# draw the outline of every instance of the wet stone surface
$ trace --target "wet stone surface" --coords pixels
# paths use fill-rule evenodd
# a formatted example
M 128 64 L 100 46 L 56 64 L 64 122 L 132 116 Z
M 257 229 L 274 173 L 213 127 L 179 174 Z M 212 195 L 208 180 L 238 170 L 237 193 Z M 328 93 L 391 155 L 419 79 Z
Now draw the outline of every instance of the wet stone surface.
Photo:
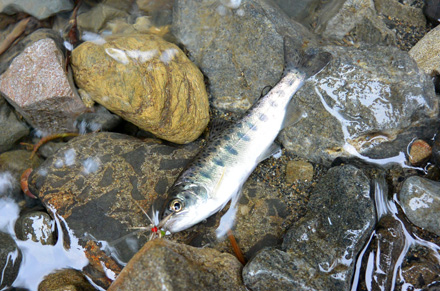
M 20 122 L 13 110 L 12 106 L 9 105 L 1 95 L 0 98 L 0 124 L 2 125 L 2 129 L 0 132 L 0 152 L 6 151 L 13 147 L 16 142 L 23 137 L 29 134 L 29 130 L 27 126 L 21 121 Z
M 48 275 L 44 279 L 38 286 L 38 291 L 55 290 L 78 291 L 92 291 L 96 290 L 89 282 L 86 278 L 80 271 L 72 269 L 64 269 Z
M 58 215 L 62 216 L 70 228 L 80 240 L 80 244 L 84 246 L 90 241 L 105 241 L 117 249 L 117 257 L 126 262 L 132 257 L 147 240 L 149 232 L 137 232 L 130 227 L 144 227 L 150 224 L 142 211 L 135 202 L 136 200 L 146 211 L 150 208 L 153 202 L 158 196 L 163 195 L 188 161 L 199 150 L 199 146 L 196 142 L 184 147 L 173 147 L 160 144 L 156 141 L 148 140 L 142 141 L 125 135 L 114 133 L 97 133 L 77 137 L 68 143 L 53 156 L 49 158 L 31 174 L 29 181 L 31 191 L 41 199 L 44 205 L 56 209 Z
M 440 218 L 440 183 L 424 178 L 416 176 L 412 176 L 404 181 L 399 197 L 406 215 L 411 222 L 420 227 L 440 235 L 440 228 L 439 224 Z
M 145 244 L 141 250 L 134 256 L 108 290 L 140 290 L 147 287 L 150 290 L 201 290 L 205 289 L 222 290 L 246 290 L 242 282 L 241 273 L 242 265 L 234 256 L 208 248 L 196 248 L 182 244 L 175 243 L 164 239 L 156 239 Z
M 30 212 L 20 216 L 17 220 L 15 224 L 15 232 L 18 239 L 23 240 L 28 240 L 30 239 L 35 242 L 39 242 L 44 245 L 53 245 L 56 241 L 56 235 L 54 232 L 54 224 L 52 220 L 48 214 L 44 212 Z
M 432 83 L 407 53 L 391 47 L 347 48 L 328 46 L 324 49 L 333 54 L 333 59 L 326 68 L 304 85 L 291 101 L 308 115 L 293 126 L 288 127 L 281 132 L 280 138 L 286 149 L 303 158 L 313 162 L 328 165 L 337 157 L 351 156 L 355 148 L 358 153 L 374 158 L 384 158 L 398 155 L 400 151 L 405 152 L 408 145 L 415 136 L 429 138 L 433 137 L 438 107 L 438 101 Z
M 246 265 L 243 271 L 243 275 L 246 286 L 254 290 L 271 290 L 272 286 L 295 288 L 310 288 L 310 290 L 340 290 L 349 288 L 354 267 L 355 258 L 373 229 L 375 220 L 374 204 L 370 196 L 370 189 L 369 180 L 362 171 L 352 166 L 343 166 L 330 169 L 317 184 L 310 197 L 308 208 L 309 212 L 291 227 L 284 238 L 281 250 L 271 248 L 263 249 Z
M 21 251 L 18 248 L 15 242 L 10 235 L 2 232 L 0 232 L 0 246 L 1 244 L 0 253 L 0 268 L 2 271 L 1 275 L 0 288 L 11 286 L 17 276 L 22 259 Z

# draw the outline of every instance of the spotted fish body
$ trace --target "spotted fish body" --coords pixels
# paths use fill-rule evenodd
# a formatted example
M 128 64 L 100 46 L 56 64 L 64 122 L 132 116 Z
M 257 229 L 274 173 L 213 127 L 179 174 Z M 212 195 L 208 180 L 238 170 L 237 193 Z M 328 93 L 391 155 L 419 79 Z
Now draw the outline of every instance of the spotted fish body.
M 222 209 L 232 198 L 236 197 L 244 183 L 261 160 L 268 156 L 271 147 L 280 130 L 282 129 L 288 105 L 292 97 L 303 84 L 306 78 L 306 73 L 291 69 L 268 94 L 258 100 L 252 108 L 248 110 L 238 122 L 231 124 L 221 132 L 212 134 L 207 146 L 197 155 L 192 163 L 178 178 L 168 193 L 168 197 L 162 217 L 162 224 L 164 229 L 171 232 L 179 232 L 196 224 Z

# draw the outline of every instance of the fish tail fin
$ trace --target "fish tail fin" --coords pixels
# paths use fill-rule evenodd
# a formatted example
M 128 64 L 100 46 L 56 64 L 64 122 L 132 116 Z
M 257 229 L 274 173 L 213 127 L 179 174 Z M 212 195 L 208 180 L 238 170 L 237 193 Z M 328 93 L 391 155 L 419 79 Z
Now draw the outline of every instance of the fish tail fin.
M 330 53 L 323 51 L 318 48 L 310 49 L 306 52 L 295 48 L 295 42 L 290 38 L 286 37 L 284 41 L 284 52 L 286 64 L 285 73 L 295 70 L 305 75 L 306 78 L 312 77 L 318 73 L 328 64 L 332 57 Z

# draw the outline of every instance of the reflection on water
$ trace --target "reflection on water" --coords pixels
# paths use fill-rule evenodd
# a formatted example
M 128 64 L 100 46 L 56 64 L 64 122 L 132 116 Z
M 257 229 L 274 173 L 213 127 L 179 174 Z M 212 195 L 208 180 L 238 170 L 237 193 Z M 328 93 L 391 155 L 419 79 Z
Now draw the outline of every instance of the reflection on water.
M 15 223 L 19 216 L 19 207 L 13 199 L 3 198 L 0 201 L 0 231 L 8 233 L 15 241 L 22 254 L 22 260 L 17 278 L 12 285 L 13 287 L 24 288 L 31 290 L 37 290 L 39 284 L 45 276 L 56 270 L 67 268 L 71 268 L 81 270 L 89 263 L 84 253 L 84 249 L 78 244 L 78 240 L 67 226 L 63 218 L 57 215 L 55 208 L 50 208 L 54 214 L 56 229 L 61 230 L 61 222 L 67 231 L 71 244 L 70 250 L 65 249 L 63 245 L 63 230 L 58 232 L 58 239 L 55 245 L 42 245 L 41 243 L 30 240 L 24 241 L 17 239 L 14 230 Z
M 394 290 L 397 282 L 401 286 L 402 290 L 415 290 L 413 285 L 405 280 L 405 277 L 402 272 L 402 265 L 409 250 L 422 247 L 428 250 L 431 259 L 440 265 L 440 247 L 433 243 L 424 240 L 408 230 L 407 225 L 403 222 L 401 218 L 403 214 L 395 194 L 392 201 L 387 198 L 388 193 L 386 183 L 384 179 L 374 181 L 375 190 L 374 195 L 377 215 L 379 223 L 377 228 L 371 235 L 369 241 L 359 255 L 356 264 L 355 274 L 353 280 L 352 291 L 357 290 L 361 285 L 368 290 Z M 385 231 L 390 233 L 391 240 L 387 240 Z M 362 268 L 366 261 L 366 268 Z

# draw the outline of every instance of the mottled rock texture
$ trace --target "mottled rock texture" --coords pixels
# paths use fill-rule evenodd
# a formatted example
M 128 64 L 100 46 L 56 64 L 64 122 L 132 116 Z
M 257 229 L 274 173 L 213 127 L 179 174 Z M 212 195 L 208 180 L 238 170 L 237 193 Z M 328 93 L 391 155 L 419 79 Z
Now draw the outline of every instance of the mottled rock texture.
M 74 50 L 72 54 L 72 64 L 77 84 L 80 88 L 86 90 L 92 99 L 123 118 L 163 139 L 177 143 L 187 143 L 196 139 L 205 128 L 209 120 L 209 105 L 202 74 L 177 46 L 167 42 L 157 36 L 145 34 L 135 34 L 121 37 L 116 36 L 107 38 L 105 43 L 99 44 L 91 42 L 85 42 Z

